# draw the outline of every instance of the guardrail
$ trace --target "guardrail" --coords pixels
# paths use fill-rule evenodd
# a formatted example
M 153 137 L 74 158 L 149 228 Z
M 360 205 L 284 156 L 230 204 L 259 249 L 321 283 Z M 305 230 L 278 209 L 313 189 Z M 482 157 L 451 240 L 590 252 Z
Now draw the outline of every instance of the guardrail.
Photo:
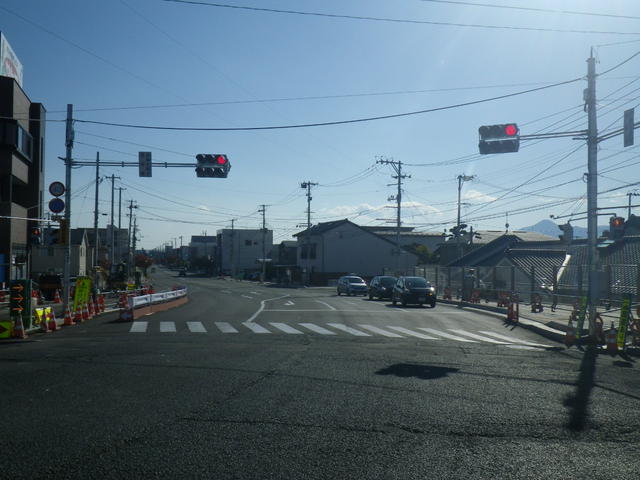
M 183 297 L 187 295 L 187 288 L 182 289 L 138 296 L 132 296 L 128 297 L 128 302 L 129 308 L 134 309 L 147 306 L 154 304 L 162 303 Z
M 127 321 L 133 320 L 142 316 L 147 315 L 172 308 L 183 304 L 188 301 L 187 292 L 187 287 L 164 292 L 135 296 L 131 295 L 127 297 L 127 307 L 120 310 L 120 320 Z

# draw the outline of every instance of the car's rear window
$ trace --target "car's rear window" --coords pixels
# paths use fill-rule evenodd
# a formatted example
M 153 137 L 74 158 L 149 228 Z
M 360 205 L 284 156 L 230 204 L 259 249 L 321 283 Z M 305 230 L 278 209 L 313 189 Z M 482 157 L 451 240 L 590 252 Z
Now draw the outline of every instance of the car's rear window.
M 348 277 L 347 279 L 349 283 L 355 284 L 364 283 L 364 281 L 362 278 L 356 277 Z
M 397 280 L 396 279 L 395 277 L 383 277 L 380 279 L 380 283 L 384 286 L 391 286 L 395 284 Z
M 427 288 L 428 284 L 426 280 L 422 278 L 418 277 L 412 277 L 406 279 L 406 283 L 407 287 L 412 288 Z

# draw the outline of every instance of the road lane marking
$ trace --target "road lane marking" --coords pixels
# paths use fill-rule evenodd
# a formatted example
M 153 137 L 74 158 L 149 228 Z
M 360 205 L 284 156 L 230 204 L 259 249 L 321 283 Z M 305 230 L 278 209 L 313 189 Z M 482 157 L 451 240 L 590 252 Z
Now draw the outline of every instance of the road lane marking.
M 517 343 L 530 346 L 547 348 L 552 346 L 548 345 L 536 343 L 518 339 L 514 337 L 510 337 L 505 335 L 488 331 L 480 331 L 479 333 L 487 335 L 512 343 Z
M 334 311 L 338 310 L 329 304 L 325 302 L 318 300 L 316 300 L 316 302 L 326 306 L 331 310 Z
M 475 343 L 477 343 L 473 340 L 457 336 L 431 328 L 425 328 L 421 327 L 417 329 L 419 329 L 438 336 L 449 339 L 462 342 Z
M 357 305 L 359 305 L 354 302 L 349 301 L 345 300 L 342 302 L 344 303 L 355 306 Z
M 214 323 L 219 330 L 223 333 L 239 333 L 232 325 L 227 322 L 214 322 Z
M 439 338 L 434 337 L 419 333 L 402 327 L 392 326 L 386 326 L 386 328 L 394 330 L 404 334 L 412 336 L 423 339 L 432 340 L 439 340 Z
M 349 333 L 356 336 L 371 336 L 370 334 L 354 329 L 343 324 L 335 323 L 330 323 L 326 324 L 328 325 L 339 330 Z
M 131 326 L 130 331 L 130 333 L 145 333 L 147 329 L 148 323 L 149 322 L 143 321 L 134 321 Z
M 336 335 L 336 333 L 319 326 L 312 323 L 300 323 L 298 324 L 302 326 L 317 333 L 325 335 Z
M 197 321 L 188 321 L 187 324 L 188 329 L 193 333 L 207 333 L 207 332 L 204 326 L 201 322 Z
M 280 330 L 288 334 L 302 334 L 304 333 L 284 323 L 272 322 L 269 324 Z
M 253 299 L 253 297 L 246 295 L 243 294 L 240 296 L 248 299 Z
M 483 336 L 461 330 L 455 329 L 449 329 L 449 330 L 459 334 L 465 336 L 479 340 L 485 342 L 497 344 L 506 345 L 513 342 L 509 342 L 499 341 L 494 339 L 486 336 Z
M 539 347 L 535 347 L 526 345 L 506 345 L 507 348 L 517 349 L 520 350 L 537 351 L 541 351 L 543 350 Z
M 294 305 L 294 302 L 290 300 L 289 300 L 282 305 L 287 306 Z
M 254 333 L 263 334 L 268 334 L 272 333 L 271 331 L 258 324 L 250 322 L 244 322 L 243 325 L 248 328 Z
M 255 320 L 264 309 L 265 307 L 265 302 L 279 299 L 289 297 L 289 295 L 287 294 L 277 297 L 276 297 L 269 299 L 261 300 L 261 304 L 259 308 L 247 321 L 247 322 L 251 322 Z
M 172 333 L 176 332 L 176 329 L 175 322 L 171 321 L 163 321 L 161 322 L 160 323 L 160 332 L 165 333 Z
M 380 328 L 370 325 L 363 324 L 359 324 L 359 326 L 374 333 L 388 337 L 399 338 L 405 338 L 393 332 L 389 332 Z
M 249 293 L 256 295 L 260 295 L 263 293 L 252 291 Z
M 328 312 L 331 310 L 321 309 L 267 309 L 263 312 L 324 312 Z M 332 310 L 341 313 L 348 312 L 365 313 L 382 314 L 386 314 L 390 312 L 388 312 L 381 310 L 372 310 L 350 309 L 336 309 Z

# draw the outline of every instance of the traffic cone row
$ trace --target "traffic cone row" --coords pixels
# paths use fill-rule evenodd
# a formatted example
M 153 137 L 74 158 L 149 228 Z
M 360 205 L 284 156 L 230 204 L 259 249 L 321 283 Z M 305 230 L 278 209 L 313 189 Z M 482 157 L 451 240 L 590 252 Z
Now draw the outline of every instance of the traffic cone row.
M 64 326 L 70 326 L 75 325 L 75 322 L 73 321 L 69 307 L 67 306 L 65 310 L 64 319 Z
M 48 330 L 53 332 L 58 330 L 58 327 L 56 317 L 55 319 L 55 314 L 52 308 L 51 308 L 48 313 L 47 324 Z
M 13 338 L 26 339 L 27 335 L 25 331 L 23 322 L 21 316 L 17 316 L 15 319 L 14 327 L 13 332 Z
M 59 304 L 61 303 L 60 293 L 58 289 L 56 289 L 55 292 L 54 299 L 54 303 Z

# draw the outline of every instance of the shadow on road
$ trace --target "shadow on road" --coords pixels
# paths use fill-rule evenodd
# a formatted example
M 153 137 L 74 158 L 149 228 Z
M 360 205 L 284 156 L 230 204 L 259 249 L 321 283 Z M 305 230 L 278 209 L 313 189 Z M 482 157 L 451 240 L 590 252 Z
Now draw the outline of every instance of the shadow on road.
M 588 348 L 583 356 L 580 367 L 580 373 L 577 380 L 575 393 L 567 396 L 563 403 L 569 410 L 568 429 L 575 432 L 582 432 L 585 428 L 589 414 L 588 407 L 590 397 L 595 384 L 594 377 L 595 379 L 596 362 L 598 354 L 597 350 L 593 348 Z
M 395 364 L 375 372 L 378 375 L 393 375 L 404 378 L 411 377 L 427 380 L 446 377 L 451 373 L 457 373 L 460 369 L 454 368 L 437 366 L 410 364 Z

